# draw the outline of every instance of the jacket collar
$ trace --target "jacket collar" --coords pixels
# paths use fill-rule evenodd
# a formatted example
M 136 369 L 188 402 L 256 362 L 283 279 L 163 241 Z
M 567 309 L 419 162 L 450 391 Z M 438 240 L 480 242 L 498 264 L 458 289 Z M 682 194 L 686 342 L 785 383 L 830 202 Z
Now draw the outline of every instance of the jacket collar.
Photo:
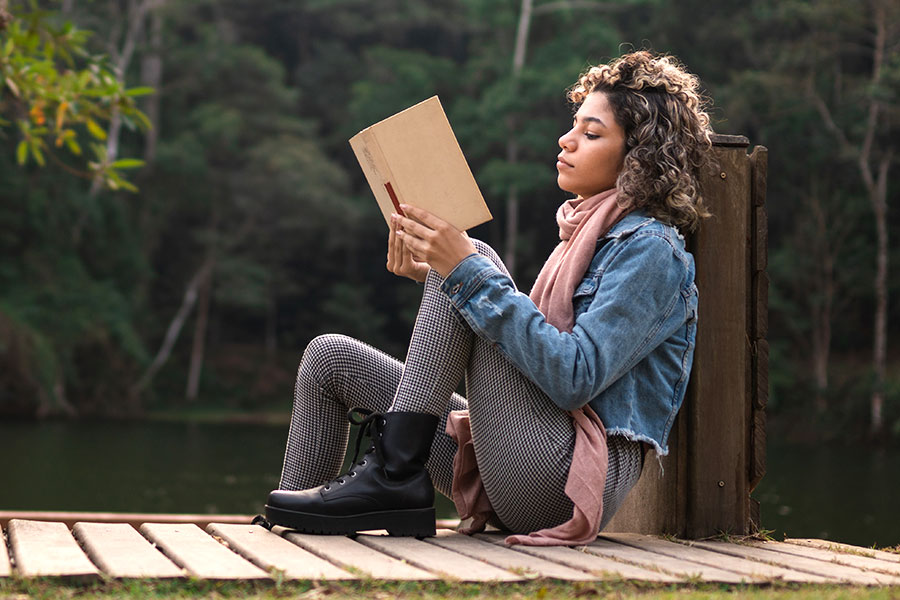
M 603 237 L 611 239 L 617 239 L 632 234 L 638 229 L 656 220 L 649 216 L 644 212 L 640 210 L 636 210 L 629 213 L 613 226 Z

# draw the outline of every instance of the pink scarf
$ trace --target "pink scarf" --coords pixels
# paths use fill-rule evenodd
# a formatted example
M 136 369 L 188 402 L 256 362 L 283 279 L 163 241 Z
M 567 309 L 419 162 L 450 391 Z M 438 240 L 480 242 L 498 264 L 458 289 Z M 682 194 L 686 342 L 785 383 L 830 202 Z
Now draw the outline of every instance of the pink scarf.
M 553 251 L 542 268 L 529 295 L 550 324 L 565 332 L 571 332 L 574 326 L 573 297 L 576 287 L 581 281 L 594 256 L 597 241 L 627 213 L 616 202 L 616 189 L 612 188 L 586 199 L 580 197 L 566 201 L 558 208 L 556 217 L 559 228 L 560 242 Z
M 557 211 L 561 242 L 549 257 L 538 276 L 530 296 L 550 324 L 562 331 L 571 331 L 574 325 L 573 295 L 592 260 L 597 241 L 627 213 L 616 204 L 616 190 L 612 189 L 586 199 L 578 198 L 565 202 Z M 603 511 L 602 499 L 608 467 L 608 453 L 605 430 L 602 421 L 587 403 L 582 408 L 570 413 L 575 431 L 575 445 L 564 493 L 573 501 L 573 515 L 570 520 L 557 526 L 523 535 L 510 535 L 505 543 L 541 546 L 588 544 L 596 538 Z M 450 412 L 445 431 L 457 442 L 458 448 L 453 465 L 452 499 L 462 519 L 473 518 L 470 526 L 459 531 L 469 534 L 482 531 L 494 512 L 483 485 L 477 463 L 467 410 Z

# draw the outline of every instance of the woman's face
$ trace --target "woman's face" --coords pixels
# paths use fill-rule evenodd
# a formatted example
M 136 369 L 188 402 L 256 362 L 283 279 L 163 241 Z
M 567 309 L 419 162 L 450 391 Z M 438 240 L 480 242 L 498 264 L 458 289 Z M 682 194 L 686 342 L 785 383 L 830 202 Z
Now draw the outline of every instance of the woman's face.
M 622 167 L 624 156 L 625 135 L 622 127 L 617 122 L 604 92 L 593 92 L 587 96 L 575 115 L 572 129 L 559 138 L 559 145 L 562 150 L 558 156 L 557 167 L 559 188 L 585 198 L 615 187 L 618 174 Z

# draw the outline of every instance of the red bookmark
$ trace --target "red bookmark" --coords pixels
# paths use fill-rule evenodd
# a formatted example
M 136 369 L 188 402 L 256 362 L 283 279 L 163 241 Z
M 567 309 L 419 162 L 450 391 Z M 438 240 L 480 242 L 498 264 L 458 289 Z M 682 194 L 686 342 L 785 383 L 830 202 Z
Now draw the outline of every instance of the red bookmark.
M 395 211 L 400 215 L 405 217 L 405 215 L 401 209 L 398 199 L 396 195 L 390 182 L 385 182 L 384 185 L 392 201 Z

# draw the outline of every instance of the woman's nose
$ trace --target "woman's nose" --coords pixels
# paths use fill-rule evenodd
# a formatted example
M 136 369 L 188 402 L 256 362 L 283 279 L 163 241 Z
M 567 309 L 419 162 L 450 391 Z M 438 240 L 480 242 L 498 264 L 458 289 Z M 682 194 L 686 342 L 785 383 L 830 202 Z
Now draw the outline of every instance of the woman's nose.
M 562 150 L 571 151 L 573 147 L 574 139 L 573 135 L 571 130 L 561 136 L 558 140 L 558 144 Z

